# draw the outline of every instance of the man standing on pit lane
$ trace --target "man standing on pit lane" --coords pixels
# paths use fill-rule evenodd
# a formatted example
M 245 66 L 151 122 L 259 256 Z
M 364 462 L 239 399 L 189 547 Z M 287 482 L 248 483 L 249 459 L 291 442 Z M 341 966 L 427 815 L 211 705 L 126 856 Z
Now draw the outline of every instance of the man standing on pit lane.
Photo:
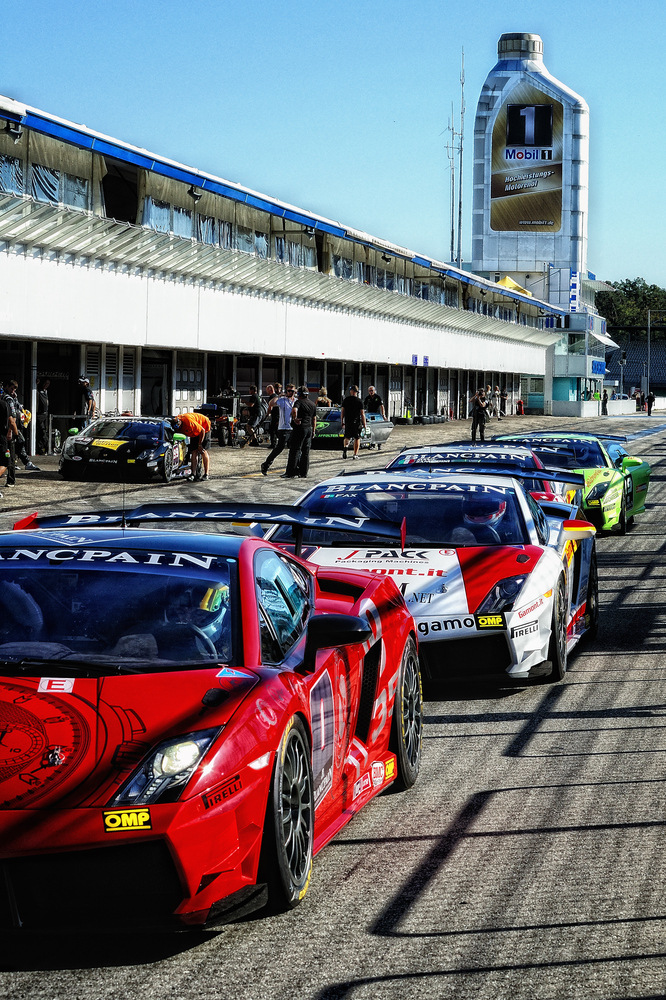
M 8 470 L 11 459 L 10 442 L 12 434 L 17 432 L 17 427 L 14 419 L 11 415 L 9 407 L 4 394 L 0 393 L 0 476 Z
M 279 416 L 276 432 L 276 443 L 266 460 L 260 466 L 261 473 L 266 476 L 271 465 L 275 459 L 289 443 L 292 430 L 291 417 L 292 410 L 295 400 L 295 386 L 291 383 L 286 385 L 285 396 L 279 396 L 271 412 L 277 412 Z
M 51 381 L 47 378 L 37 380 L 37 417 L 36 446 L 37 454 L 48 454 L 49 450 L 49 437 L 48 433 L 49 413 L 49 404 L 48 389 Z
M 316 416 L 316 404 L 310 400 L 308 387 L 303 385 L 298 388 L 297 399 L 292 410 L 291 419 L 293 430 L 290 438 L 288 463 L 284 478 L 306 478 L 308 474 L 310 449 L 315 432 Z
M 346 459 L 349 442 L 353 439 L 353 459 L 357 459 L 362 431 L 366 429 L 366 418 L 363 403 L 358 396 L 359 389 L 357 385 L 351 385 L 348 394 L 343 401 L 341 411 L 342 430 L 344 435 L 343 442 L 343 458 Z
M 197 468 L 199 455 L 201 456 L 203 465 L 203 474 L 200 481 L 205 481 L 209 479 L 209 455 L 207 450 L 210 446 L 211 420 L 204 414 L 193 412 L 187 412 L 171 418 L 172 424 L 177 431 L 186 435 L 190 439 L 191 473 L 187 480 L 191 482 L 197 481 Z
M 364 403 L 364 408 L 366 413 L 375 414 L 380 414 L 383 419 L 386 419 L 385 409 L 382 398 L 377 394 L 374 386 L 369 386 L 368 390 L 368 394 L 365 398 Z
M 476 441 L 476 434 L 478 429 L 481 442 L 485 440 L 485 434 L 486 414 L 488 405 L 485 392 L 481 386 L 472 398 L 471 405 L 472 416 L 471 439 L 473 443 Z

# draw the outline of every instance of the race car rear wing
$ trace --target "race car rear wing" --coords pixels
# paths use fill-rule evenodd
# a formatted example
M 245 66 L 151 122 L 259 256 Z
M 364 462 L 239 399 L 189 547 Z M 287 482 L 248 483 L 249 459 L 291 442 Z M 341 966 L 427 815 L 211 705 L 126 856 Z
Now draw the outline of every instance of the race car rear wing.
M 306 528 L 315 528 L 374 536 L 392 541 L 399 541 L 404 550 L 406 542 L 406 522 L 404 518 L 401 524 L 369 518 L 364 516 L 312 514 L 301 508 L 280 504 L 263 504 L 251 503 L 240 505 L 216 503 L 208 503 L 177 505 L 167 503 L 145 504 L 130 510 L 114 508 L 90 513 L 39 516 L 36 512 L 16 522 L 13 527 L 18 530 L 58 528 L 137 527 L 142 524 L 185 521 L 190 522 L 222 522 L 257 525 L 263 524 L 291 526 L 297 555 L 301 553 L 303 533 Z
M 471 463 L 463 463 L 456 465 L 434 463 L 430 465 L 412 465 L 389 469 L 356 471 L 345 470 L 339 474 L 342 476 L 379 475 L 383 474 L 394 478 L 399 476 L 403 473 L 439 471 L 457 475 L 469 474 L 519 479 L 519 480 L 532 479 L 545 480 L 560 483 L 574 487 L 586 485 L 583 475 L 560 468 L 534 468 L 528 469 L 506 465 L 501 468 L 489 468 Z

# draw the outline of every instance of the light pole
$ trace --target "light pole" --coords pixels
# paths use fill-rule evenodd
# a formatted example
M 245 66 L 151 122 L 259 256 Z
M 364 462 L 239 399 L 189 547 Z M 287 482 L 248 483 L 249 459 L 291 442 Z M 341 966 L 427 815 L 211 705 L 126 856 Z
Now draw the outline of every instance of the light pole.
M 646 396 L 650 391 L 650 363 L 651 341 L 651 315 L 654 314 L 656 322 L 662 322 L 666 316 L 666 310 L 655 310 L 647 309 L 647 372 L 646 381 L 647 389 Z
M 646 387 L 646 398 L 649 394 L 650 390 L 650 359 L 651 337 L 650 339 L 651 331 L 651 310 L 648 308 L 647 323 L 647 364 Z

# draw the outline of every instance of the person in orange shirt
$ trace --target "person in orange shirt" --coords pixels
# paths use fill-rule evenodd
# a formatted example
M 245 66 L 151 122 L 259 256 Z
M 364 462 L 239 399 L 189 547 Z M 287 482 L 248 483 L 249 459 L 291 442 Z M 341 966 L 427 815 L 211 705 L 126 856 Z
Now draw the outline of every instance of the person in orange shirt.
M 208 449 L 210 445 L 211 421 L 206 415 L 194 412 L 188 412 L 173 417 L 171 422 L 175 430 L 188 436 L 190 440 L 191 472 L 188 481 L 193 482 L 198 479 L 196 474 L 199 454 L 201 455 L 203 466 L 202 482 L 209 479 L 209 458 Z

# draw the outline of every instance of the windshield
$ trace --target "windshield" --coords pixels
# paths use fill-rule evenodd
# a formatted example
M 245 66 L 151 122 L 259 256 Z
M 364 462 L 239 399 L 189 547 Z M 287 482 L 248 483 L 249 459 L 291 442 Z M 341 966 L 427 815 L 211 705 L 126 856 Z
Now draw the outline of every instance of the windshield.
M 602 449 L 596 441 L 567 440 L 559 444 L 553 443 L 539 442 L 534 444 L 534 451 L 545 465 L 555 466 L 572 470 L 590 468 L 603 467 L 607 465 Z
M 434 482 L 430 478 L 421 482 L 353 483 L 325 485 L 315 488 L 301 503 L 309 512 L 330 515 L 366 516 L 399 524 L 406 518 L 406 546 L 427 544 L 455 547 L 479 545 L 524 544 L 529 541 L 514 488 L 503 486 L 485 486 L 453 482 Z M 303 538 L 305 544 L 344 546 L 373 543 L 373 536 L 306 528 Z M 279 529 L 274 540 L 286 541 L 291 538 L 291 529 Z
M 116 419 L 94 421 L 85 431 L 85 437 L 109 439 L 132 440 L 148 438 L 157 442 L 163 439 L 163 425 L 158 422 Z
M 76 672 L 104 673 L 177 669 L 190 665 L 200 667 L 204 661 L 232 663 L 236 646 L 234 622 L 237 605 L 235 560 L 199 555 L 169 552 L 81 550 L 66 560 L 63 554 L 76 553 L 77 549 L 3 549 L 0 573 L 0 600 L 3 612 L 0 622 L 0 663 L 6 674 L 19 662 L 29 674 L 31 665 L 49 661 Z M 92 559 L 118 559 L 118 563 L 95 564 Z M 91 562 L 78 562 L 89 556 Z

